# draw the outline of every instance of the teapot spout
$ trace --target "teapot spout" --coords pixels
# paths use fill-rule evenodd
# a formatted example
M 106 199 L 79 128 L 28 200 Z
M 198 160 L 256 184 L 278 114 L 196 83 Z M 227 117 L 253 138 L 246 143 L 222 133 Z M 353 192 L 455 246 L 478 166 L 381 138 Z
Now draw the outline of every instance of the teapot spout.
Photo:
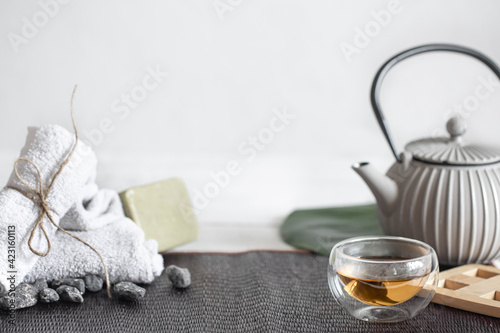
M 395 181 L 384 175 L 367 162 L 361 162 L 353 165 L 352 167 L 361 177 L 366 183 L 374 195 L 376 199 L 379 208 L 384 215 L 389 216 L 394 211 L 398 195 L 398 187 Z

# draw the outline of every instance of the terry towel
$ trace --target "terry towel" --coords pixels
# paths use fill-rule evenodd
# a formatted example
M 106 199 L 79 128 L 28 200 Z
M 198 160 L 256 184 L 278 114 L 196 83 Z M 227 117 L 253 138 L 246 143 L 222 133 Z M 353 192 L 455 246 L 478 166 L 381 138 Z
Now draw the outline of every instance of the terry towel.
M 118 193 L 112 190 L 106 189 L 97 190 L 97 187 L 87 186 L 85 193 L 68 211 L 60 222 L 61 227 L 90 244 L 100 253 L 106 263 L 111 283 L 126 281 L 137 283 L 151 283 L 163 270 L 163 258 L 158 253 L 158 243 L 154 240 L 144 241 L 144 233 L 140 227 L 124 215 L 123 208 Z M 97 254 L 85 245 L 72 237 L 60 231 L 56 231 L 55 235 L 51 241 L 53 251 L 47 256 L 39 259 L 33 269 L 25 278 L 25 282 L 32 282 L 40 278 L 50 280 L 71 277 L 77 278 L 90 274 L 97 274 L 104 278 L 104 270 L 101 262 Z
M 127 281 L 139 283 L 150 283 L 163 271 L 163 257 L 157 253 L 157 243 L 153 240 L 145 241 L 143 231 L 131 220 L 125 217 L 119 196 L 114 190 L 99 190 L 95 182 L 97 160 L 90 147 L 79 141 L 75 152 L 56 180 L 46 200 L 48 205 L 58 213 L 51 214 L 55 223 L 93 246 L 103 257 L 112 282 Z M 29 199 L 14 189 L 4 188 L 0 193 L 0 248 L 2 254 L 0 264 L 0 292 L 8 290 L 11 284 L 9 279 L 14 273 L 16 285 L 22 282 L 33 282 L 37 277 L 49 280 L 67 277 L 82 277 L 88 274 L 97 274 L 104 277 L 104 269 L 98 255 L 83 243 L 57 229 L 45 217 L 44 226 L 51 243 L 51 250 L 47 256 L 41 257 L 31 252 L 28 246 L 28 240 L 32 229 L 40 213 L 40 208 Z M 40 170 L 45 191 L 58 169 L 69 153 L 74 143 L 74 135 L 58 125 L 48 125 L 40 128 L 29 128 L 26 143 L 19 156 L 29 158 Z M 39 184 L 35 169 L 28 163 L 20 162 L 18 166 L 19 175 L 31 186 L 38 189 Z M 8 226 L 15 226 L 15 255 L 14 268 L 10 267 L 7 259 L 8 247 Z M 48 244 L 38 228 L 31 245 L 36 251 L 45 252 Z M 13 173 L 7 185 L 30 192 Z
M 28 246 L 28 240 L 32 229 L 41 212 L 39 206 L 19 192 L 10 188 L 4 188 L 0 192 L 0 291 L 10 290 L 11 280 L 6 279 L 14 276 L 13 284 L 18 285 L 32 268 L 40 257 L 32 252 Z M 20 156 L 29 159 L 38 167 L 40 171 L 44 189 L 46 189 L 61 164 L 66 158 L 74 143 L 75 137 L 62 127 L 55 125 L 49 125 L 39 128 L 29 127 L 25 145 L 21 151 Z M 79 141 L 75 153 L 56 180 L 46 200 L 48 204 L 56 213 L 51 214 L 56 224 L 60 219 L 76 201 L 85 185 L 95 178 L 96 167 L 97 161 L 95 155 L 88 146 Z M 35 188 L 39 189 L 39 182 L 36 171 L 29 163 L 21 161 L 18 165 L 19 173 L 26 183 Z M 40 229 L 36 230 L 32 243 L 33 248 L 42 253 L 47 250 L 47 243 Z M 7 184 L 30 193 L 13 172 Z M 11 235 L 15 240 L 9 244 L 15 243 L 15 257 L 8 257 L 9 250 L 8 235 L 7 230 L 15 230 Z M 45 218 L 44 227 L 49 239 L 53 238 L 57 229 Z M 8 258 L 13 260 L 9 263 Z
M 154 240 L 144 241 L 144 234 L 141 228 L 131 220 L 124 216 L 122 206 L 117 204 L 119 200 L 118 194 L 110 190 L 101 190 L 89 202 L 94 204 L 101 209 L 91 208 L 89 214 L 82 205 L 81 216 L 74 212 L 70 215 L 75 215 L 79 221 L 89 220 L 94 227 L 89 230 L 83 225 L 85 231 L 70 231 L 70 232 L 93 246 L 102 256 L 106 264 L 111 282 L 128 281 L 138 283 L 151 283 L 163 270 L 163 258 L 158 253 L 158 243 Z M 101 262 L 97 254 L 85 245 L 72 237 L 58 230 L 51 241 L 52 245 L 52 250 L 48 256 L 39 259 L 31 271 L 25 278 L 25 282 L 33 282 L 37 279 L 42 278 L 47 280 L 60 279 L 66 277 L 83 277 L 87 274 L 97 274 L 104 278 L 104 270 Z M 93 221 L 101 221 L 102 226 L 98 227 Z M 95 220 L 89 219 L 90 214 L 96 216 Z M 63 220 L 69 217 L 65 216 Z

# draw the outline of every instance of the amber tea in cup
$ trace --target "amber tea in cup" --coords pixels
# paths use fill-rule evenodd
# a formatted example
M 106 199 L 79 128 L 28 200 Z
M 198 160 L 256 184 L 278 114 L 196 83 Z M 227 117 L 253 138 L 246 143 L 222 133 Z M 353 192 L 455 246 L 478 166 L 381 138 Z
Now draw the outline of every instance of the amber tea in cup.
M 413 317 L 429 303 L 433 297 L 438 280 L 438 262 L 434 250 L 428 245 L 419 241 L 400 237 L 382 236 L 371 236 L 348 239 L 337 244 L 331 251 L 328 270 L 328 279 L 331 291 L 339 304 L 356 318 L 369 321 L 388 322 L 398 322 Z

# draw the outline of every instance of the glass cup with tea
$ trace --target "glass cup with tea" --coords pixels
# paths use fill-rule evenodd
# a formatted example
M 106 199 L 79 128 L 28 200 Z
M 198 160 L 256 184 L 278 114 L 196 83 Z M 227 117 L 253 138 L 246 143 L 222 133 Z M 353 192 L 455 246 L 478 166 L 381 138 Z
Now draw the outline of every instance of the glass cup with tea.
M 334 246 L 330 254 L 328 270 L 328 280 L 331 291 L 338 303 L 353 316 L 362 320 L 378 322 L 396 322 L 412 318 L 429 304 L 434 295 L 438 280 L 439 269 L 437 256 L 433 248 L 427 244 L 420 241 L 401 237 L 383 236 L 368 236 L 347 239 Z

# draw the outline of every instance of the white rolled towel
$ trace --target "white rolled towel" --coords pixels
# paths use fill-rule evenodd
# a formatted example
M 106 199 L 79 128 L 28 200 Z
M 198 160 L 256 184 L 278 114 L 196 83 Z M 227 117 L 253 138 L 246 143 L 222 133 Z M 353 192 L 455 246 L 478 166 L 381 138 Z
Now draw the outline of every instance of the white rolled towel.
M 129 218 L 122 216 L 100 228 L 84 231 L 72 231 L 71 233 L 90 244 L 100 253 L 107 267 L 111 283 L 126 281 L 137 283 L 151 283 L 163 270 L 163 258 L 158 252 L 158 243 L 154 240 L 144 240 L 144 231 Z M 52 250 L 48 256 L 39 259 L 31 271 L 25 278 L 25 282 L 31 283 L 38 279 L 54 280 L 69 277 L 83 277 L 88 274 L 96 274 L 104 278 L 104 269 L 102 263 L 96 253 L 82 243 L 61 231 L 57 231 L 52 239 Z
M 20 283 L 41 257 L 33 253 L 28 246 L 28 241 L 31 232 L 40 213 L 40 207 L 16 190 L 6 187 L 0 191 L 0 291 L 10 289 L 12 280 L 15 286 Z M 46 190 L 60 166 L 67 157 L 75 141 L 75 136 L 59 125 L 47 125 L 39 128 L 29 127 L 25 145 L 21 151 L 20 156 L 30 160 L 40 169 L 44 190 Z M 56 213 L 50 213 L 57 224 L 61 218 L 78 199 L 83 188 L 95 178 L 97 160 L 90 147 L 79 141 L 69 163 L 64 168 L 55 181 L 50 192 L 45 200 Z M 38 190 L 39 180 L 35 169 L 28 163 L 21 161 L 18 165 L 18 172 L 25 182 Z M 47 249 L 47 242 L 41 230 L 37 229 L 31 244 L 35 250 L 44 253 Z M 6 186 L 11 186 L 32 194 L 13 172 Z M 45 217 L 44 227 L 49 239 L 53 239 L 57 229 Z M 10 247 L 13 243 L 15 252 Z M 9 239 L 14 241 L 9 243 Z
M 125 217 L 120 197 L 116 191 L 108 189 L 98 190 L 89 183 L 83 192 L 78 202 L 71 207 L 60 222 L 61 227 L 87 242 L 99 252 L 105 263 L 112 283 L 126 281 L 141 283 L 151 283 L 163 270 L 163 258 L 158 253 L 158 243 L 154 240 L 145 240 L 144 232 L 131 220 Z M 68 277 L 82 277 L 88 274 L 97 274 L 104 278 L 104 269 L 102 263 L 96 253 L 77 240 L 57 230 L 53 241 L 51 254 L 39 260 L 32 270 L 25 278 L 25 282 L 32 282 L 39 278 L 50 280 Z

